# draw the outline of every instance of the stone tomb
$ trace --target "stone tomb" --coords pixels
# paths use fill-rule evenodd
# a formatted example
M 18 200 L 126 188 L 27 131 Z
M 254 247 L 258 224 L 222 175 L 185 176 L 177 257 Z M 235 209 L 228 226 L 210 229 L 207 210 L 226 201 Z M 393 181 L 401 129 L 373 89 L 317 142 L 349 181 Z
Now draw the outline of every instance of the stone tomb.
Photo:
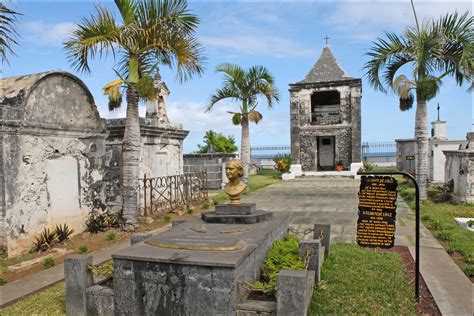
M 197 218 L 181 224 L 164 233 L 134 245 L 113 255 L 114 269 L 114 288 L 115 314 L 134 315 L 156 314 L 161 315 L 231 315 L 236 313 L 236 306 L 245 296 L 245 290 L 238 285 L 239 280 L 253 282 L 259 278 L 261 266 L 273 241 L 281 238 L 286 234 L 288 226 L 288 213 L 278 212 L 269 218 L 253 224 L 241 224 L 209 223 Z

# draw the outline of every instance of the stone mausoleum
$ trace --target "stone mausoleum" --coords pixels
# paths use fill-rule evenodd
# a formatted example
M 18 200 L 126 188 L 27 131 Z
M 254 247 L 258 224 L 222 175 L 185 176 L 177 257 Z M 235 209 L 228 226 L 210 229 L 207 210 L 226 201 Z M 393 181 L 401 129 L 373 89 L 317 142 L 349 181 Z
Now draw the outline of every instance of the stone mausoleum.
M 327 44 L 318 60 L 303 80 L 290 85 L 291 154 L 294 164 L 301 166 L 303 172 L 314 171 L 330 171 L 335 170 L 336 163 L 341 163 L 347 168 L 354 162 L 361 162 L 361 103 L 362 83 L 360 78 L 353 78 L 344 71 L 335 58 L 329 46 Z
M 58 71 L 52 71 L 16 77 L 1 79 L 0 115 L 0 248 L 6 249 L 10 256 L 29 250 L 35 238 L 44 228 L 54 229 L 55 225 L 65 223 L 77 233 L 83 231 L 85 220 L 90 212 L 98 210 L 114 213 L 120 212 L 122 205 L 120 181 L 122 160 L 121 151 L 125 123 L 124 119 L 105 120 L 100 116 L 91 93 L 82 81 L 70 73 Z M 181 174 L 183 170 L 182 142 L 188 133 L 180 124 L 171 124 L 166 116 L 166 98 L 169 92 L 158 73 L 155 82 L 157 90 L 157 100 L 148 104 L 146 118 L 140 118 L 141 140 L 140 176 L 154 177 Z

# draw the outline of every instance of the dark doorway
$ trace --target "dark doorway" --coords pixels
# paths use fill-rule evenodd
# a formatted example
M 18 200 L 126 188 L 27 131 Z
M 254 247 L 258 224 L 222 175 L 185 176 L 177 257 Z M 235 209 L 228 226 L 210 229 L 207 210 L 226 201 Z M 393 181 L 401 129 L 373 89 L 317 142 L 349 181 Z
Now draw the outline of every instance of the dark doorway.
M 331 171 L 335 170 L 335 136 L 321 136 L 317 138 L 317 149 L 318 153 L 317 162 L 317 171 Z

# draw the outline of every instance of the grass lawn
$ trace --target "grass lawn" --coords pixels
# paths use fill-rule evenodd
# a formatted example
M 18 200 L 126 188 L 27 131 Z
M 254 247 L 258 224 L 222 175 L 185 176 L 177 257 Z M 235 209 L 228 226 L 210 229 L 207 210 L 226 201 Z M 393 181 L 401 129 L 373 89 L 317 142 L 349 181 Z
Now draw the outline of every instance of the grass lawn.
M 437 203 L 430 201 L 422 202 L 420 212 L 423 223 L 431 231 L 448 253 L 452 255 L 453 259 L 468 276 L 474 277 L 474 232 L 469 231 L 461 227 L 454 222 L 454 217 L 469 217 L 474 218 L 474 205 L 458 205 L 444 202 L 442 203 Z M 414 200 L 415 190 L 406 180 L 399 180 L 399 193 L 413 210 L 415 206 Z
M 322 268 L 321 276 L 322 280 L 319 286 L 315 289 L 311 303 L 307 315 L 418 315 L 414 299 L 414 294 L 406 277 L 404 264 L 398 254 L 371 250 L 351 244 L 333 244 L 331 248 L 331 254 L 325 261 Z
M 261 170 L 258 174 L 249 176 L 249 183 L 247 192 L 244 195 L 262 188 L 272 184 L 277 183 L 281 181 L 281 172 L 274 170 Z M 212 197 L 213 203 L 216 204 L 220 204 L 228 200 L 228 195 L 224 192 L 220 192 Z
M 11 315 L 66 315 L 65 306 L 64 282 L 61 282 L 45 290 L 30 296 L 0 310 L 0 315 L 4 316 Z

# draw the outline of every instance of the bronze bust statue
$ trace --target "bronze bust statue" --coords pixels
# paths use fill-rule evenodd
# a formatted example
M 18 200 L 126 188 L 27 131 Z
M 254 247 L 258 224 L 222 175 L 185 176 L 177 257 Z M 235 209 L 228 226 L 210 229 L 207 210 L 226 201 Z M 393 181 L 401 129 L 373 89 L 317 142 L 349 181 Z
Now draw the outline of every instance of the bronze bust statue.
M 240 180 L 244 173 L 243 166 L 242 162 L 238 159 L 234 159 L 227 162 L 225 168 L 227 177 L 229 181 L 224 188 L 224 192 L 228 194 L 230 199 L 230 204 L 240 204 L 240 195 L 248 186 Z

